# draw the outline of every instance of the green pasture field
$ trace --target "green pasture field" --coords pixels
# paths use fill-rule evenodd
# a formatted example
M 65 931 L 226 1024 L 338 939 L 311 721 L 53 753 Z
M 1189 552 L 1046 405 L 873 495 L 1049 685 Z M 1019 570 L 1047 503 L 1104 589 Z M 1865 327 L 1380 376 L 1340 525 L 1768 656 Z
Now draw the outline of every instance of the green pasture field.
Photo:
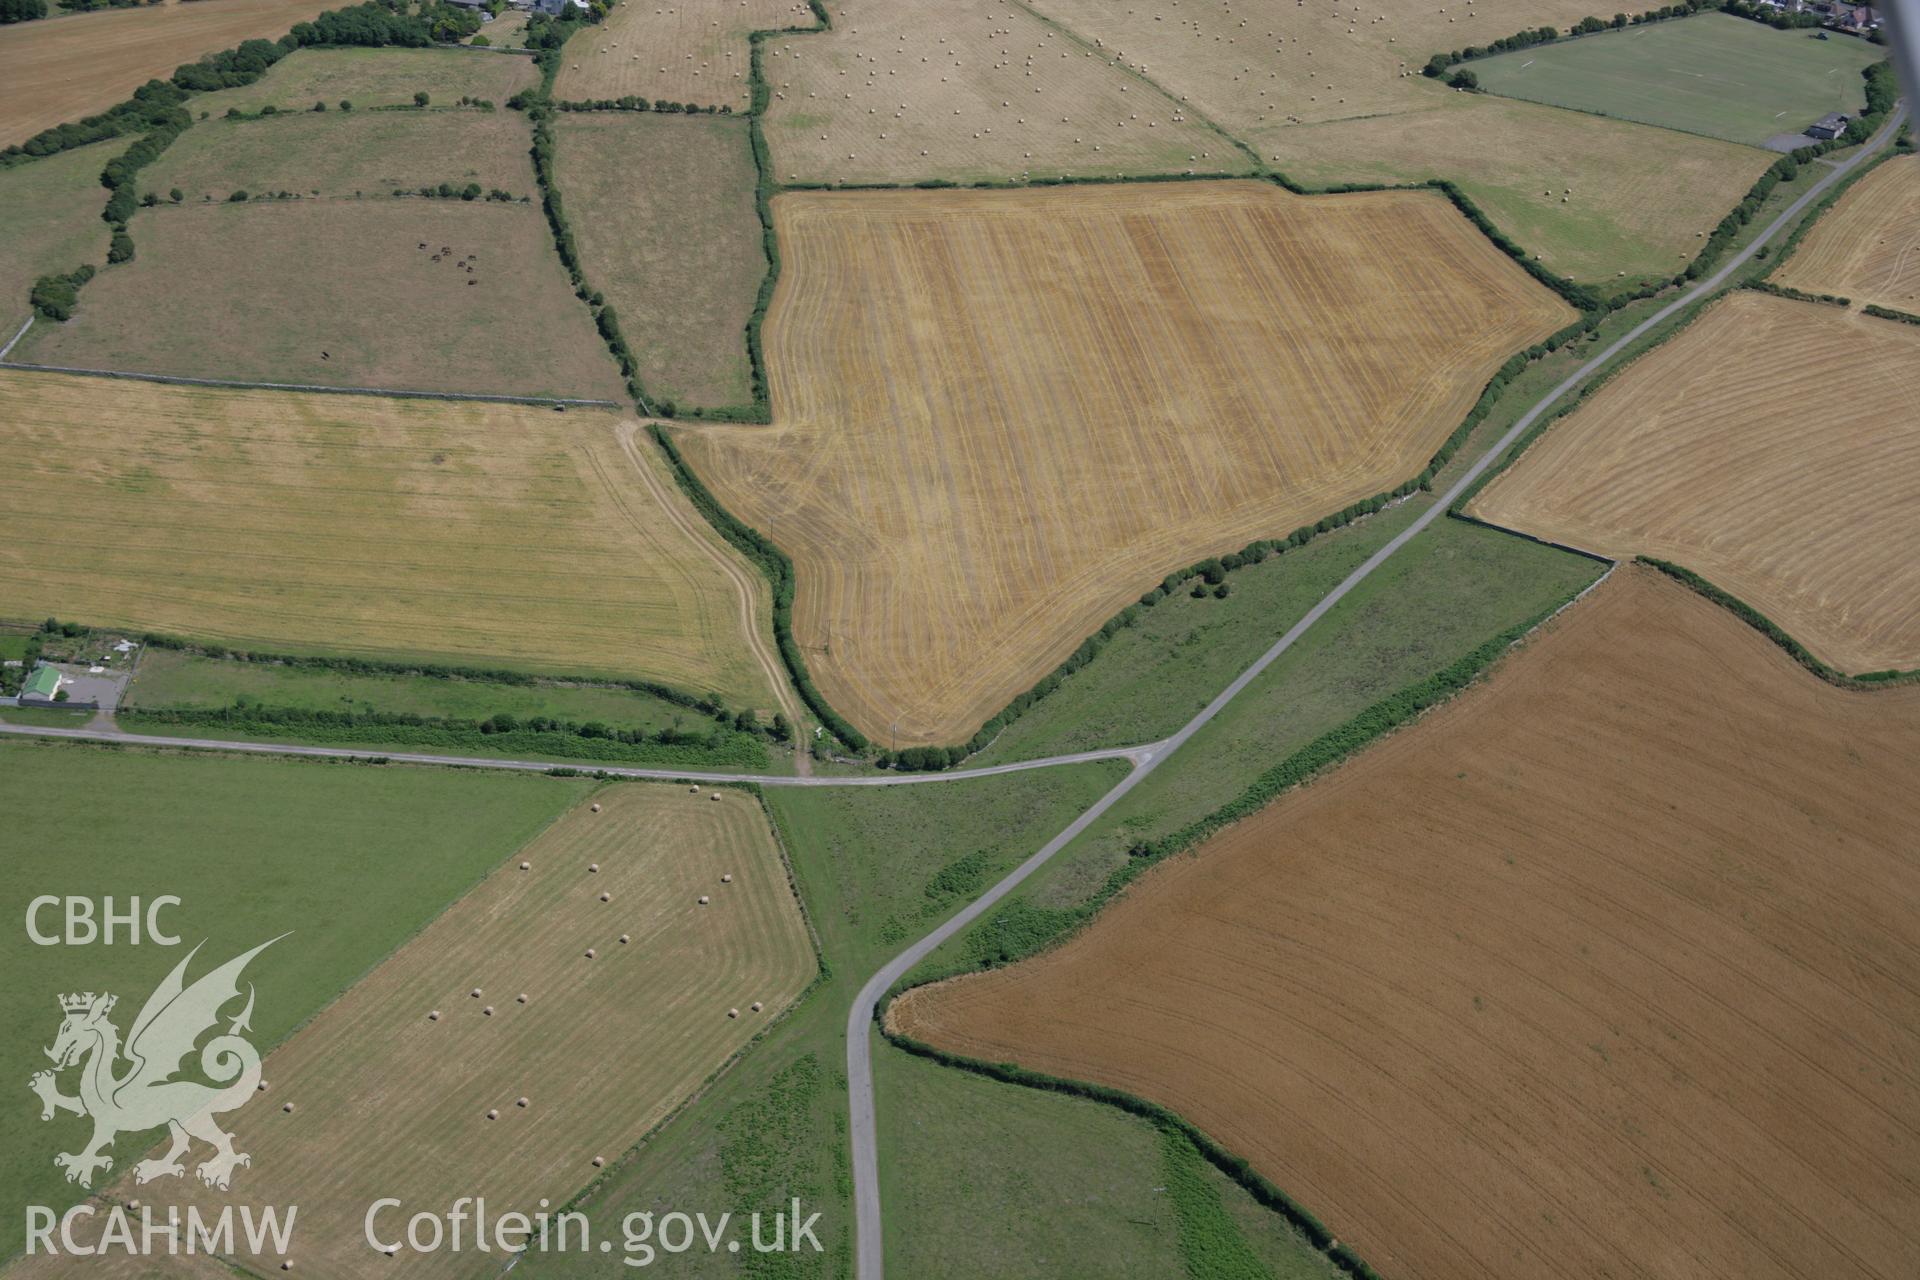
M 767 268 L 755 202 L 756 173 L 744 118 L 623 113 L 562 113 L 555 118 L 555 180 L 564 195 L 587 279 L 612 306 L 639 364 L 641 381 L 651 400 L 667 400 L 680 407 L 721 408 L 751 404 L 752 395 L 745 329 Z
M 124 141 L 106 141 L 0 171 L 0 290 L 0 346 L 4 346 L 30 314 L 28 295 L 34 281 L 42 275 L 69 272 L 82 265 L 104 266 L 110 231 L 100 217 L 109 192 L 99 183 L 102 166 L 125 149 Z
M 0 1114 L 0 1202 L 62 1206 L 82 1198 L 51 1161 L 85 1137 L 80 1121 L 68 1116 L 43 1126 L 25 1086 L 60 1024 L 56 996 L 69 991 L 111 991 L 120 997 L 119 1024 L 124 1032 L 146 996 L 195 943 L 206 942 L 190 977 L 282 932 L 293 931 L 254 961 L 246 977 L 257 985 L 253 1040 L 264 1055 L 581 797 L 592 784 L 577 780 L 142 751 L 52 743 L 0 742 L 0 803 L 7 815 L 7 856 L 0 860 L 0 905 L 11 923 L 0 946 L 9 978 L 0 998 L 0 1066 L 21 1095 Z M 183 945 L 38 946 L 23 929 L 28 902 L 40 895 L 113 896 L 118 904 L 170 894 L 183 900 L 160 919 Z M 0 1260 L 22 1247 L 22 1219 L 12 1212 L 0 1220 Z M 138 1156 L 131 1134 L 115 1148 L 116 1169 Z M 58 930 L 56 911 L 40 922 Z
M 343 747 L 375 754 L 410 751 L 550 761 L 585 768 L 605 763 L 767 770 L 772 762 L 766 741 L 757 734 L 720 726 L 711 715 L 637 690 L 587 685 L 540 683 L 527 685 L 403 674 L 359 674 L 319 667 L 219 659 L 174 650 L 148 649 L 122 704 L 119 727 L 135 733 L 242 741 L 289 741 Z M 419 716 L 477 722 L 505 713 L 522 720 L 543 716 L 579 724 L 598 722 L 616 730 L 675 731 L 714 737 L 713 743 L 617 742 L 526 730 L 500 735 L 425 726 L 338 725 L 198 722 L 175 724 L 136 713 L 233 708 L 242 705 L 260 708 Z
M 35 325 L 14 351 L 15 361 L 248 381 L 618 400 L 625 395 L 619 372 L 571 289 L 539 206 L 450 200 L 372 199 L 168 206 L 140 211 L 132 225 L 138 256 L 89 282 L 71 322 Z M 469 253 L 479 255 L 470 273 L 460 263 Z
M 355 111 L 384 106 L 411 105 L 417 92 L 428 92 L 433 106 L 452 105 L 464 96 L 492 102 L 501 107 L 514 93 L 537 85 L 539 77 L 532 58 L 449 48 L 414 49 L 313 48 L 296 50 L 276 64 L 254 84 L 197 96 L 190 105 L 196 116 L 218 117 L 231 108 L 254 113 L 264 106 L 303 112 L 320 100 L 335 111 L 342 100 L 351 102 Z
M 1030 1276 L 1155 1279 L 1183 1275 L 1199 1280 L 1231 1275 L 1249 1280 L 1332 1280 L 1338 1269 L 1287 1223 L 1205 1161 L 1183 1136 L 1184 1158 L 1168 1156 L 1169 1139 L 1150 1123 L 1102 1103 L 1008 1084 L 944 1067 L 885 1043 L 876 1047 L 876 1111 L 882 1157 L 882 1203 L 887 1207 L 887 1269 L 917 1277 Z M 1241 1266 L 1228 1272 L 1218 1265 L 1229 1255 Z
M 392 197 L 392 193 L 447 183 L 458 189 L 476 182 L 484 194 L 498 188 L 518 198 L 536 199 L 537 187 L 530 155 L 531 133 L 518 112 L 465 110 L 306 113 L 245 120 L 212 119 L 192 126 L 141 174 L 140 188 L 166 202 L 172 189 L 180 189 L 187 202 L 225 201 L 237 190 L 256 196 L 285 190 L 306 198 Z M 149 216 L 165 216 L 171 210 L 159 209 Z
M 1810 30 L 1780 30 L 1725 14 L 1709 13 L 1587 36 L 1537 48 L 1506 53 L 1466 64 L 1487 92 L 1758 146 L 1777 134 L 1799 133 L 1828 112 L 1858 113 L 1865 99 L 1861 71 L 1884 58 L 1884 51 L 1856 38 L 1834 35 L 1821 40 Z
M 9 707 L 0 707 L 0 723 L 34 726 L 74 728 L 82 727 L 97 714 L 94 710 L 82 708 L 44 707 Z
M 373 712 L 480 720 L 501 712 L 521 717 L 544 716 L 582 722 L 600 720 L 616 727 L 656 730 L 672 727 L 701 728 L 711 719 L 698 711 L 634 689 L 547 683 L 526 685 L 402 674 L 362 674 L 320 667 L 216 658 L 184 651 L 148 647 L 121 704 L 128 709 L 221 708 L 244 699 L 263 706 L 366 713 Z

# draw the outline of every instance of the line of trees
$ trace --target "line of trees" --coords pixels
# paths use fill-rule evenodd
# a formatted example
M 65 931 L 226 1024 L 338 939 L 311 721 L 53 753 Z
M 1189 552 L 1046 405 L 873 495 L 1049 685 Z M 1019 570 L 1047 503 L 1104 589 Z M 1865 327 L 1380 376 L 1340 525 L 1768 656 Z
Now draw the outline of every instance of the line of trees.
M 600 111 L 653 112 L 671 114 L 732 114 L 732 107 L 728 105 L 717 106 L 659 100 L 651 101 L 643 97 L 630 95 L 617 98 L 555 101 L 552 105 L 556 110 L 564 112 L 591 112 Z
M 401 676 L 525 687 L 544 685 L 568 685 L 622 689 L 641 693 L 721 719 L 732 719 L 734 714 L 717 693 L 697 694 L 652 680 L 579 675 L 537 675 L 511 668 L 488 668 L 436 663 L 402 662 L 358 657 L 298 655 L 230 648 L 222 645 L 202 643 L 160 633 L 148 633 L 140 638 L 143 645 L 212 659 L 367 676 Z M 70 625 L 49 619 L 49 629 Z
M 1744 288 L 1767 294 L 1795 300 L 1845 308 L 1852 304 L 1848 297 L 1827 293 L 1814 293 L 1764 280 L 1753 280 L 1745 283 Z
M 104 112 L 42 131 L 26 142 L 0 150 L 0 166 L 6 166 L 160 125 L 190 94 L 253 84 L 285 55 L 301 47 L 335 45 L 366 47 L 426 47 L 432 44 L 456 42 L 479 28 L 477 14 L 434 0 L 413 6 L 406 0 L 366 0 L 361 4 L 322 13 L 309 22 L 301 22 L 279 40 L 254 39 L 179 67 L 165 80 L 150 80 L 125 101 Z
M 698 732 L 673 727 L 657 730 L 617 727 L 600 721 L 578 722 L 543 716 L 521 717 L 502 712 L 481 720 L 424 716 L 414 714 L 275 707 L 242 700 L 221 708 L 133 708 L 119 713 L 122 720 L 152 726 L 215 728 L 306 740 L 517 751 L 595 760 L 663 759 L 682 763 L 764 765 L 766 758 L 761 739 L 771 734 L 746 711 L 735 724 L 717 724 Z
M 1596 33 L 1685 17 L 1722 6 L 1721 0 L 1685 0 L 1679 3 L 1631 15 L 1620 11 L 1609 20 L 1589 15 L 1563 33 L 1549 24 L 1527 29 L 1482 45 L 1471 45 L 1460 49 L 1432 54 L 1422 73 L 1430 78 L 1445 78 L 1449 69 L 1461 63 Z M 1477 88 L 1477 79 L 1468 72 L 1447 79 L 1456 87 Z
M 1865 314 L 1879 318 L 1915 325 L 1920 325 L 1920 315 L 1882 306 L 1878 304 L 1867 304 L 1863 309 Z
M 1636 557 L 1636 562 L 1655 568 L 1730 612 L 1779 646 L 1807 670 L 1824 680 L 1842 687 L 1874 687 L 1920 679 L 1920 671 L 1890 670 L 1848 675 L 1819 659 L 1764 613 L 1692 571 L 1668 561 L 1643 555 Z
M 30 305 L 39 316 L 54 321 L 63 321 L 70 319 L 77 307 L 79 289 L 92 278 L 96 270 L 92 265 L 82 265 L 73 271 L 63 274 L 45 275 L 36 280 L 30 291 Z

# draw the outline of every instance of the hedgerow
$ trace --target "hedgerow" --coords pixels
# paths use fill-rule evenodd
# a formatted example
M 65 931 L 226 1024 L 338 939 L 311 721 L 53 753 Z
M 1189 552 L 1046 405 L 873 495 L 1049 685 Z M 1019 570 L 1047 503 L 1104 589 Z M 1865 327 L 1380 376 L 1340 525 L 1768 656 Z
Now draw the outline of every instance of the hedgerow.
M 809 707 L 825 727 L 851 749 L 864 752 L 870 744 L 868 739 L 834 710 L 815 685 L 790 627 L 795 577 L 791 560 L 769 540 L 731 514 L 694 474 L 663 427 L 651 423 L 651 435 L 667 457 L 678 483 L 702 515 L 734 546 L 763 571 L 772 585 L 773 609 L 772 622 L 777 646 L 793 683 Z
M 529 687 L 545 684 L 613 688 L 638 692 L 718 718 L 732 714 L 718 694 L 696 694 L 657 681 L 585 675 L 535 675 L 524 670 L 384 660 L 358 657 L 301 655 L 237 649 L 150 631 L 140 638 L 143 645 L 215 659 L 357 675 L 394 675 Z
M 196 727 L 245 732 L 252 735 L 297 738 L 305 742 L 478 749 L 611 762 L 764 768 L 769 760 L 758 735 L 716 727 L 702 734 L 670 728 L 656 731 L 617 728 L 601 722 L 575 722 L 540 716 L 520 717 L 501 712 L 483 720 L 432 717 L 403 713 L 360 712 L 264 706 L 247 701 L 220 708 L 129 708 L 116 713 L 122 725 L 157 727 Z
M 1920 325 L 1920 315 L 1882 306 L 1878 304 L 1867 304 L 1862 308 L 1865 314 L 1879 318 L 1910 324 Z
M 1848 297 L 1826 293 L 1814 293 L 1760 279 L 1745 282 L 1742 287 L 1749 290 L 1789 299 L 1837 307 L 1844 309 L 1852 305 Z
M 1828 682 L 1845 688 L 1870 688 L 1920 679 L 1920 670 L 1885 670 L 1852 675 L 1842 672 L 1818 658 L 1768 617 L 1742 600 L 1695 573 L 1669 561 L 1643 555 L 1636 557 L 1636 562 L 1656 569 L 1730 612 L 1779 646 L 1804 668 Z
M 1139 1096 L 1108 1086 L 1047 1075 L 1008 1062 L 992 1063 L 956 1055 L 888 1028 L 882 1015 L 881 1030 L 893 1044 L 942 1065 L 1008 1083 L 1105 1103 L 1144 1119 L 1165 1130 L 1181 1134 L 1204 1157 L 1267 1208 L 1282 1215 L 1346 1275 L 1358 1280 L 1382 1280 L 1378 1273 L 1348 1246 L 1338 1241 L 1317 1217 L 1252 1167 L 1245 1159 L 1227 1150 L 1175 1112 Z

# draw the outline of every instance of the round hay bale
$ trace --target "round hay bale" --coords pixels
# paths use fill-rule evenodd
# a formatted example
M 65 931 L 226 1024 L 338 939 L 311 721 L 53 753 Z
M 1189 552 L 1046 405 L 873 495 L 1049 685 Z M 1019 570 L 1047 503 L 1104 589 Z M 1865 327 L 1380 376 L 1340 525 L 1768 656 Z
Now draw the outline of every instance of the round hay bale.
M 610 902 L 610 893 L 606 892 L 602 892 L 599 896 L 599 900 L 604 903 Z
M 281 1271 L 291 1271 L 293 1268 L 293 1261 L 289 1258 L 283 1260 L 280 1266 Z
M 530 862 L 526 861 L 521 861 L 519 864 L 519 870 L 524 872 L 530 870 Z
M 486 1114 L 486 1117 L 489 1121 L 498 1119 L 498 1113 L 497 1109 L 489 1109 Z
M 590 804 L 590 812 L 597 813 L 601 811 L 601 805 L 597 802 Z
M 523 1005 L 528 1003 L 528 997 L 526 993 L 520 993 L 516 998 L 517 1003 L 523 1004 Z
M 440 1017 L 440 1011 L 436 1010 L 429 1011 L 428 1018 L 431 1021 L 438 1021 Z
M 710 798 L 715 802 L 719 802 L 722 798 L 720 792 L 716 791 L 711 794 Z
M 585 951 L 585 958 L 592 959 L 596 957 L 596 949 L 590 948 Z
M 739 1017 L 739 1012 L 738 1008 L 730 1008 L 727 1012 L 727 1017 L 731 1019 L 735 1019 Z
M 494 1007 L 491 1005 L 486 1005 L 483 1010 L 483 1015 L 489 1017 L 493 1016 L 494 1012 Z
M 482 995 L 482 988 L 476 987 L 471 990 L 470 995 L 471 998 L 480 998 Z
M 591 1158 L 591 1163 L 593 1167 L 598 1168 L 603 1167 L 605 1163 L 603 1157 L 597 1155 Z
M 752 1011 L 757 1013 L 762 1011 L 763 1007 L 763 1003 L 760 1001 L 754 1001 L 750 1007 Z
M 588 870 L 591 873 L 598 873 L 600 869 L 599 865 L 596 861 L 595 863 L 589 863 Z
M 529 1104 L 529 1099 L 523 1095 L 516 1100 L 516 1105 L 521 1108 L 526 1108 Z
M 283 1105 L 283 1112 L 290 1114 L 294 1111 L 295 1108 L 293 1102 L 288 1102 Z
M 623 934 L 619 936 L 619 942 L 626 945 L 629 941 L 629 935 L 623 933 Z
M 733 878 L 732 873 L 723 873 L 721 880 L 722 883 L 731 883 Z
M 709 896 L 705 895 L 701 895 L 698 899 L 698 904 L 703 906 L 709 904 L 710 900 Z
M 257 1091 L 264 1092 L 268 1091 L 268 1082 L 263 1079 L 257 1083 Z
M 693 794 L 698 794 L 700 791 L 700 786 L 697 784 L 692 784 L 689 791 Z

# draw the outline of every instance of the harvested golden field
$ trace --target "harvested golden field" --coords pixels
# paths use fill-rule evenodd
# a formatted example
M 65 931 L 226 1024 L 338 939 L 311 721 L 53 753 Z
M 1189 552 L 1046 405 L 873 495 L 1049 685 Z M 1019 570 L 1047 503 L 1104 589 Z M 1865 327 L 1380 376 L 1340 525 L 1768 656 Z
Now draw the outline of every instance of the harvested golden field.
M 443 1213 L 459 1196 L 485 1196 L 490 1216 L 560 1205 L 598 1174 L 592 1160 L 618 1158 L 791 1003 L 816 975 L 813 945 L 766 818 L 755 796 L 731 790 L 693 794 L 675 784 L 620 784 L 574 808 L 265 1059 L 266 1098 L 227 1117 L 238 1149 L 252 1156 L 233 1184 L 248 1203 L 300 1206 L 291 1256 L 299 1270 L 326 1276 L 479 1274 L 493 1269 L 451 1249 L 395 1262 L 367 1245 L 363 1223 L 376 1199 L 395 1196 L 404 1204 L 373 1219 L 379 1238 L 404 1244 L 407 1218 L 424 1208 Z M 162 1206 L 193 1204 L 214 1213 L 229 1197 L 202 1187 L 192 1173 L 139 1186 L 124 1175 L 115 1191 Z M 280 1254 L 248 1250 L 237 1240 L 235 1260 L 263 1274 L 278 1270 Z
M 324 101 L 331 112 L 348 100 L 356 110 L 412 104 L 415 92 L 427 91 L 435 107 L 453 105 L 463 96 L 487 100 L 501 107 L 516 92 L 536 86 L 540 79 L 532 57 L 513 57 L 448 46 L 425 48 L 301 48 L 285 56 L 254 84 L 197 95 L 191 103 L 196 118 L 202 110 L 221 118 L 229 108 L 251 113 L 269 105 L 294 112 L 309 110 L 316 101 Z M 492 36 L 505 19 L 488 24 L 484 30 Z
M 1853 186 L 1815 226 L 1773 277 L 1779 283 L 1809 291 L 1842 294 L 1859 303 L 1872 303 L 1909 312 L 1920 312 L 1920 156 L 1908 155 L 1891 158 Z
M 1383 1274 L 1415 1280 L 1535 1280 L 1536 1276 L 1716 1278 L 1907 1277 L 1920 1272 L 1920 866 L 1912 857 L 1920 794 L 1909 782 L 1920 743 L 1920 688 L 1849 693 L 1812 678 L 1756 630 L 1653 571 L 1626 567 L 1496 671 L 1487 684 L 1148 876 L 1077 938 L 1031 962 L 911 993 L 891 1006 L 895 1027 L 955 1052 L 1121 1087 L 1179 1111 L 1295 1197 Z
M 772 708 L 767 674 L 749 650 L 764 603 L 739 594 L 750 572 L 683 500 L 651 445 L 632 441 L 633 425 L 606 411 L 554 412 L 523 406 L 189 388 L 0 371 L 0 443 L 14 461 L 0 476 L 0 597 L 17 617 L 53 616 L 200 638 L 242 648 L 442 660 L 467 665 L 656 678 L 684 688 L 720 692 L 730 704 Z
M 1828 663 L 1850 673 L 1920 666 L 1920 494 L 1911 481 L 1920 471 L 1920 328 L 1747 291 L 1726 297 L 1679 336 L 1648 354 L 1546 434 L 1472 502 L 1473 515 L 1617 558 L 1642 553 L 1681 564 L 1756 607 Z
M 250 120 L 209 119 L 188 130 L 142 174 L 141 187 L 165 198 L 172 188 L 181 189 L 187 202 L 226 201 L 236 189 L 258 195 L 286 190 L 308 198 L 392 197 L 392 192 L 448 183 L 459 189 L 476 182 L 486 192 L 501 188 L 517 198 L 537 199 L 538 191 L 530 154 L 531 131 L 520 113 L 503 111 L 343 112 L 329 110 Z
M 1172 173 L 1242 174 L 1252 168 L 1249 157 L 1146 80 L 1011 0 L 947 0 L 934 6 L 851 0 L 832 9 L 832 31 L 782 37 L 763 46 L 763 68 L 774 94 L 764 127 L 779 181 L 901 183 L 924 179 L 968 180 L 1032 176 Z
M 745 111 L 749 105 L 749 32 L 817 25 L 809 5 L 788 0 L 615 0 L 604 22 L 580 31 L 566 45 L 554 97 L 563 101 L 610 99 L 628 96 Z
M 957 742 L 1060 662 L 1093 630 L 1171 570 L 1319 518 L 1418 473 L 1507 355 L 1563 325 L 1574 313 L 1486 241 L 1440 196 L 1423 192 L 1301 198 L 1265 183 L 1227 182 L 992 192 L 785 193 L 773 203 L 785 264 L 765 330 L 775 427 L 684 429 L 679 436 L 698 471 L 736 514 L 774 538 L 797 562 L 794 631 L 828 700 L 884 746 Z
M 614 308 L 640 369 L 641 381 L 651 400 L 704 408 L 743 406 L 754 400 L 745 331 L 767 270 L 762 230 L 755 204 L 756 177 L 746 119 L 618 112 L 594 114 L 562 113 L 554 119 L 556 184 L 563 192 L 586 276 Z
M 12 354 L 13 360 L 47 365 L 276 383 L 611 400 L 624 398 L 623 382 L 585 307 L 573 295 L 540 206 L 371 197 L 361 200 L 218 203 L 141 210 L 131 226 L 139 250 L 135 260 L 103 272 L 86 286 L 74 318 L 65 324 L 36 323 Z
M 45 129 L 102 111 L 126 99 L 147 79 L 168 77 L 179 66 L 254 38 L 276 39 L 326 9 L 340 7 L 337 0 L 171 0 L 162 4 L 54 17 L 0 28 L 0 85 L 5 86 L 4 106 L 0 106 L 0 146 L 16 144 Z
M 108 193 L 99 180 L 103 165 L 126 148 L 124 143 L 110 141 L 0 170 L 0 226 L 7 230 L 0 240 L 0 345 L 4 346 L 31 311 L 28 300 L 33 281 L 44 274 L 70 271 L 85 263 L 104 266 L 110 232 L 101 217 Z
M 1484 0 L 1457 5 L 1401 0 L 1366 9 L 1321 5 L 1234 7 L 1230 0 L 1148 0 L 1122 5 L 1103 0 L 1034 0 L 1032 9 L 1087 42 L 1094 41 L 1298 181 L 1315 184 L 1453 179 L 1509 234 L 1556 269 L 1586 281 L 1671 273 L 1699 250 L 1695 232 L 1709 232 L 1775 157 L 1754 148 L 1551 108 L 1455 92 L 1419 73 L 1431 54 L 1484 43 L 1544 24 L 1565 29 L 1594 10 L 1583 0 Z

